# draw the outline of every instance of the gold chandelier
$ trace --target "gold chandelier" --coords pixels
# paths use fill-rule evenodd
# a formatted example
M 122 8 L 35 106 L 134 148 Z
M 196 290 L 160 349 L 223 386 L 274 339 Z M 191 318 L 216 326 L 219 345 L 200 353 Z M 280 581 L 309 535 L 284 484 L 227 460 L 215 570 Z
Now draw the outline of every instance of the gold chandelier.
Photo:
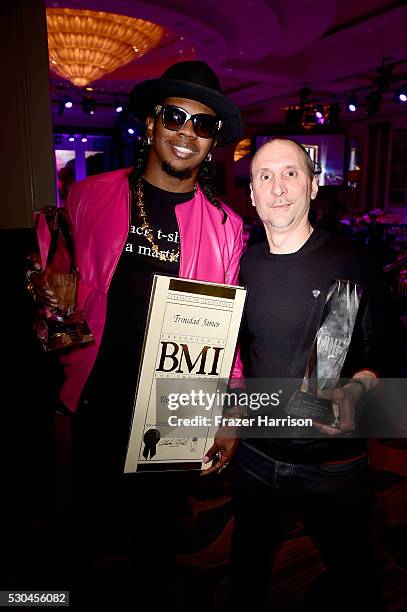
M 76 86 L 83 87 L 118 68 L 143 55 L 158 46 L 166 32 L 164 28 L 151 22 L 131 17 L 105 12 L 59 8 L 46 8 L 48 40 L 50 62 L 52 70 L 62 77 L 69 80 Z
M 243 139 L 239 141 L 236 145 L 234 152 L 234 162 L 238 161 L 250 153 L 251 141 L 248 137 L 247 139 Z

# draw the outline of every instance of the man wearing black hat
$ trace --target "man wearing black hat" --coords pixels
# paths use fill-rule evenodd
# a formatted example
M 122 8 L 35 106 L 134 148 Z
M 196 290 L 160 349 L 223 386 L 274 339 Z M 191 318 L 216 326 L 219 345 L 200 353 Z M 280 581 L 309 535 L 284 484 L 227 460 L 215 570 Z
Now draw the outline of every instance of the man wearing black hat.
M 134 523 L 137 512 L 151 521 L 147 524 L 139 524 L 132 543 L 125 532 L 126 543 L 147 565 L 154 557 L 157 566 L 162 553 L 156 550 L 157 542 L 148 532 L 163 530 L 152 521 L 164 502 L 166 515 L 172 509 L 166 497 L 173 495 L 161 477 L 158 486 L 157 475 L 122 476 L 145 326 L 152 274 L 160 273 L 213 282 L 236 284 L 242 244 L 242 222 L 236 214 L 216 198 L 213 188 L 211 162 L 213 148 L 235 142 L 242 133 L 243 124 L 238 108 L 221 93 L 219 81 L 208 65 L 199 60 L 174 64 L 159 78 L 140 83 L 131 91 L 130 106 L 134 114 L 146 120 L 146 138 L 137 151 L 135 167 L 90 177 L 71 186 L 67 202 L 80 278 L 78 304 L 95 337 L 96 344 L 61 356 L 65 377 L 59 396 L 64 408 L 73 413 L 72 426 L 77 509 L 85 516 L 85 529 L 98 523 L 105 539 L 108 525 L 122 526 L 126 509 Z M 52 304 L 52 297 L 32 274 L 38 300 Z M 136 504 L 129 503 L 129 495 L 123 495 L 123 485 L 129 485 Z M 234 377 L 241 375 L 237 358 Z M 168 542 L 162 542 L 162 551 L 167 548 Z

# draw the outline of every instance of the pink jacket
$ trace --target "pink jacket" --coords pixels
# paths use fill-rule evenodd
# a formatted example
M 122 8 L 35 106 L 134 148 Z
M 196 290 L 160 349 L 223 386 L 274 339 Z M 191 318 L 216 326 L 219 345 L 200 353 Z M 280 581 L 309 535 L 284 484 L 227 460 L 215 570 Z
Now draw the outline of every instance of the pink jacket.
M 95 344 L 61 355 L 66 379 L 60 394 L 61 401 L 72 411 L 76 410 L 83 388 L 96 360 L 105 323 L 108 288 L 128 235 L 130 214 L 130 194 L 128 184 L 129 169 L 123 169 L 90 177 L 72 185 L 70 189 L 67 204 L 75 244 L 77 264 L 81 276 L 78 292 L 78 307 L 82 310 L 95 338 Z M 193 200 L 177 205 L 175 209 L 179 228 L 181 249 L 180 258 L 180 277 L 205 281 L 232 284 L 237 284 L 240 258 L 243 246 L 242 235 L 242 222 L 239 216 L 229 208 L 223 205 L 228 215 L 226 223 L 222 225 L 222 213 L 209 202 L 199 188 Z M 237 354 L 233 371 L 233 378 L 240 378 L 242 374 L 240 358 Z

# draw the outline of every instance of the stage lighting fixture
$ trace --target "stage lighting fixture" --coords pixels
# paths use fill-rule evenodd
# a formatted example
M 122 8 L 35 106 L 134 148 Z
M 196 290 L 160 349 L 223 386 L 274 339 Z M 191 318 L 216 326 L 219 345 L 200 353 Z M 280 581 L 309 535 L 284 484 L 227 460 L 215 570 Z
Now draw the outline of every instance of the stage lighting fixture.
M 81 137 L 81 141 L 82 143 L 86 143 L 88 139 L 87 138 L 85 135 Z
M 314 113 L 318 124 L 322 125 L 325 121 L 324 114 L 324 110 L 323 105 L 316 105 L 314 109 Z
M 117 113 L 121 113 L 123 110 L 123 104 L 117 99 L 114 104 L 114 108 Z
M 349 95 L 346 102 L 346 107 L 349 113 L 350 112 L 354 112 L 357 110 L 358 106 L 357 100 L 355 95 Z
M 323 106 L 321 105 L 316 105 L 315 110 L 315 115 L 318 120 L 323 118 L 324 114 L 323 110 Z
M 70 96 L 65 95 L 63 99 L 59 102 L 58 109 L 58 116 L 62 116 L 65 110 L 65 109 L 69 109 L 72 108 L 73 104 L 72 99 Z
M 73 104 L 72 98 L 70 96 L 66 95 L 65 97 L 64 95 L 64 100 L 63 100 L 65 108 L 70 109 L 68 108 L 72 108 Z
M 395 93 L 395 101 L 398 103 L 403 103 L 407 102 L 407 86 L 401 86 Z
M 129 127 L 127 131 L 129 133 L 127 134 L 134 135 L 135 131 L 133 128 Z
M 70 135 L 68 139 L 69 142 L 74 142 L 75 140 L 75 139 L 74 135 Z
M 94 115 L 96 110 L 96 100 L 93 98 L 89 96 L 84 96 L 82 100 L 82 104 L 83 110 L 86 113 L 90 115 Z

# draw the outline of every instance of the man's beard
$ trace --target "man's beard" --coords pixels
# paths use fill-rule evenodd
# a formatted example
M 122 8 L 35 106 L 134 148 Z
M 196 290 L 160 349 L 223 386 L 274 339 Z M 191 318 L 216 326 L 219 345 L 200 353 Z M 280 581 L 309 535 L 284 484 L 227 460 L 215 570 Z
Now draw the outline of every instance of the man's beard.
M 177 169 L 168 162 L 162 160 L 162 170 L 170 176 L 181 180 L 185 180 L 191 178 L 192 174 L 192 168 L 187 168 L 180 170 Z

